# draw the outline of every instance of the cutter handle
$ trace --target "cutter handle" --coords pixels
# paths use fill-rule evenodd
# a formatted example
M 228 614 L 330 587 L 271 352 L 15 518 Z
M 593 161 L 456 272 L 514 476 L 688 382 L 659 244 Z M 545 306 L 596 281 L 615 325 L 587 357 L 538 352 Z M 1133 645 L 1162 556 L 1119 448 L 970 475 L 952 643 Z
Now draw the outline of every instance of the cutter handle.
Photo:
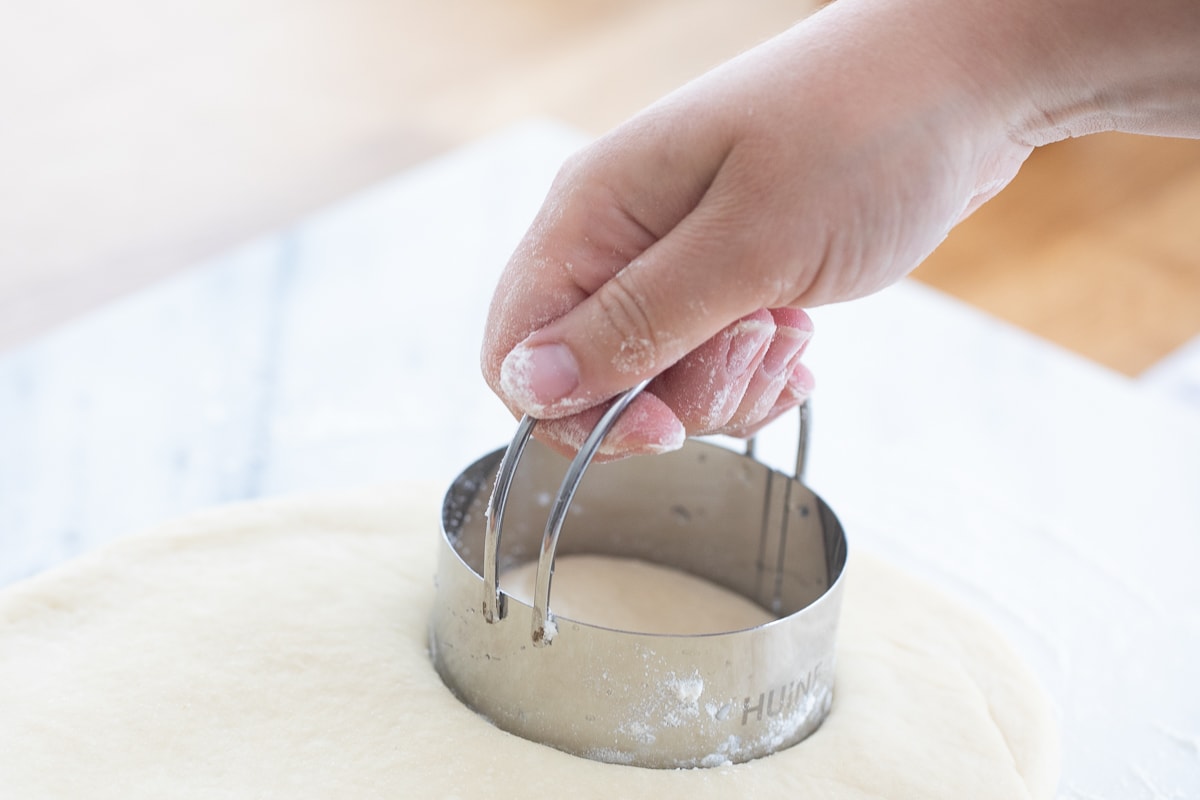
M 571 503 L 585 472 L 605 438 L 625 410 L 650 382 L 647 378 L 617 398 L 592 430 L 569 466 L 548 519 L 541 544 L 534 590 L 531 638 L 536 647 L 550 644 L 557 632 L 549 606 L 556 547 Z M 503 455 L 486 512 L 482 611 L 485 622 L 492 623 L 504 618 L 507 610 L 498 577 L 498 554 L 505 508 L 517 466 L 538 420 L 527 415 L 522 418 L 514 437 Z M 806 465 L 810 425 L 810 407 L 807 401 L 799 407 L 800 419 L 795 471 L 795 479 L 802 480 Z M 746 455 L 753 456 L 754 438 L 747 442 Z
M 650 383 L 647 379 L 620 395 L 593 429 L 568 468 L 547 523 L 541 547 L 535 585 L 532 639 L 536 645 L 548 644 L 555 633 L 549 608 L 549 596 L 555 549 L 567 511 L 585 471 L 606 435 L 626 408 Z M 518 464 L 537 422 L 536 418 L 526 415 L 522 419 L 513 438 L 501 459 L 492 493 L 487 506 L 485 527 L 482 614 L 486 622 L 493 623 L 504 618 L 507 610 L 504 596 L 499 588 L 498 569 L 498 554 L 506 505 Z
M 811 428 L 811 407 L 810 402 L 807 398 L 798 408 L 799 416 L 799 424 L 796 456 L 793 477 L 802 483 L 806 470 L 809 445 L 809 435 Z M 757 433 L 746 440 L 743 454 L 754 459 L 755 455 Z
M 646 379 L 619 396 L 592 430 L 569 466 L 548 519 L 541 545 L 534 590 L 532 628 L 531 634 L 533 643 L 538 646 L 549 645 L 557 632 L 549 608 L 549 601 L 555 554 L 559 537 L 571 503 L 586 470 L 604 439 L 624 411 L 649 383 L 651 379 Z
M 525 415 L 522 419 L 514 436 L 502 458 L 485 514 L 485 524 L 482 616 L 487 623 L 493 623 L 504 618 L 507 610 L 505 600 L 499 588 L 498 569 L 498 555 L 502 522 L 508 497 L 517 466 L 537 422 L 535 418 Z

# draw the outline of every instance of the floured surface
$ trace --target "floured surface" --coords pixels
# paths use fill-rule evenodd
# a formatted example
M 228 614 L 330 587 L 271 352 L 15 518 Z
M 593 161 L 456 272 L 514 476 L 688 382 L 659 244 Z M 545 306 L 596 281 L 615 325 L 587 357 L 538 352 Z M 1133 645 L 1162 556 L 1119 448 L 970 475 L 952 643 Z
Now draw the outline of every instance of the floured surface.
M 420 797 L 733 798 L 1051 798 L 1058 767 L 1058 742 L 1046 702 L 1030 675 L 983 621 L 885 565 L 859 554 L 851 562 L 840 635 L 834 708 L 821 730 L 796 747 L 749 764 L 695 771 L 654 771 L 585 761 L 501 732 L 458 703 L 440 683 L 425 650 L 441 492 L 404 486 L 398 490 L 258 504 L 213 511 L 136 538 L 0 593 L 0 787 L 11 797 Z

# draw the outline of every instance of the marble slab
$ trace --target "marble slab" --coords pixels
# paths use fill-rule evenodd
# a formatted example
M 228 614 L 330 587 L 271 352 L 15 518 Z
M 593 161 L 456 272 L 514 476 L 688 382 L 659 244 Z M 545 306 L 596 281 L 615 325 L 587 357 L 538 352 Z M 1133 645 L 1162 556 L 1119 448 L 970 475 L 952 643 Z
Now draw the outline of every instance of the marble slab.
M 577 133 L 535 121 L 411 171 L 0 358 L 0 585 L 40 572 L 120 535 L 205 506 L 263 496 L 418 478 L 448 484 L 459 469 L 510 436 L 514 424 L 478 378 L 477 351 L 491 287 L 562 159 L 584 141 Z M 810 363 L 818 377 L 810 481 L 842 516 L 854 546 L 881 553 L 979 610 L 1009 637 L 1046 684 L 1063 718 L 1065 800 L 1200 797 L 1200 585 L 1200 414 L 911 282 L 865 300 L 818 310 Z M 783 421 L 764 436 L 759 452 L 781 465 L 791 458 L 795 429 Z

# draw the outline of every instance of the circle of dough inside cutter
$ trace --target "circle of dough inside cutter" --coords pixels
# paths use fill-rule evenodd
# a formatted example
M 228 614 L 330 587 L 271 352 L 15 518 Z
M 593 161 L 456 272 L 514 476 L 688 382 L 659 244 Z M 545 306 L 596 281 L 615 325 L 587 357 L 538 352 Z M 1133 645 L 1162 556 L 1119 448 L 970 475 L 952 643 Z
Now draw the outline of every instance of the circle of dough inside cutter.
M 777 617 L 743 595 L 677 569 L 651 564 L 641 560 L 589 554 L 559 556 L 555 561 L 551 610 L 554 616 L 616 630 L 658 634 L 695 635 L 743 630 L 771 622 Z M 501 585 L 506 594 L 531 605 L 537 562 L 533 561 L 505 570 L 501 575 Z

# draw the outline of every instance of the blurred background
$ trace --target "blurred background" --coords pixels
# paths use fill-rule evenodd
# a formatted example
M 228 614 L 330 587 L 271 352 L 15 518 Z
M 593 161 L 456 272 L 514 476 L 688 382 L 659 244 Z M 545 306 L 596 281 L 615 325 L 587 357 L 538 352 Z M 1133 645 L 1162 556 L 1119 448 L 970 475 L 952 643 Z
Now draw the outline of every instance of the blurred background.
M 724 0 L 445 0 L 435 3 L 406 0 L 161 0 L 5 2 L 0 30 L 0 353 L 93 308 L 423 160 L 531 116 L 553 117 L 596 135 L 693 76 L 794 23 L 817 6 L 813 2 L 772 0 L 737 5 Z M 1131 377 L 1200 332 L 1200 142 L 1105 135 L 1048 146 L 1035 153 L 1013 186 L 958 229 L 918 273 L 919 279 Z

